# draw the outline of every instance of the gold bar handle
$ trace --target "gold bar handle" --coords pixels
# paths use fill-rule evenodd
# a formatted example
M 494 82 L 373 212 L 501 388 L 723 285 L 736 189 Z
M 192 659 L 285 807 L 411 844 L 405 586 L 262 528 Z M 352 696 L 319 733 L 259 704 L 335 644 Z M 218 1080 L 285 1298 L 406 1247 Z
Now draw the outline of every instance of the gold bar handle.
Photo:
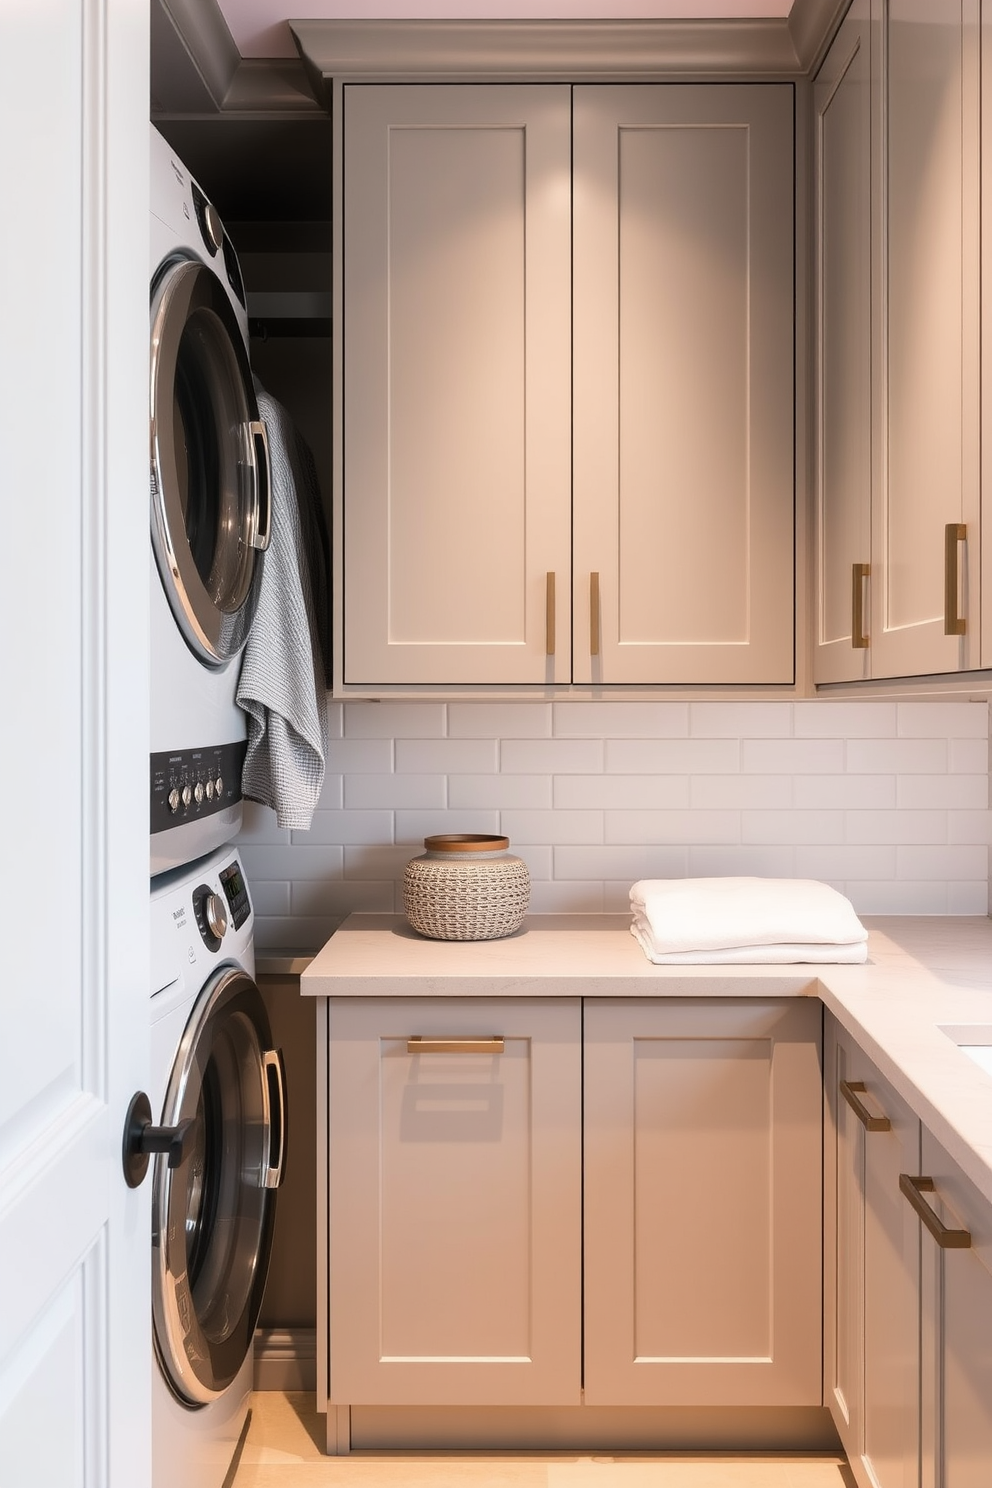
M 856 649 L 866 649 L 869 645 L 869 638 L 864 629 L 864 611 L 865 581 L 870 577 L 870 563 L 854 563 L 852 567 L 852 647 Z
M 929 1203 L 924 1199 L 923 1194 L 936 1192 L 934 1181 L 931 1177 L 900 1174 L 899 1181 L 900 1189 L 941 1249 L 962 1249 L 971 1247 L 971 1235 L 968 1230 L 948 1228 Z
M 555 654 L 556 648 L 556 577 L 555 572 L 548 572 L 546 578 L 546 655 L 552 658 Z
M 598 572 L 592 572 L 590 576 L 590 653 L 592 657 L 598 657 L 600 653 L 601 608 L 600 593 L 600 577 Z
M 867 1131 L 872 1132 L 887 1132 L 891 1130 L 890 1119 L 884 1116 L 873 1116 L 863 1102 L 859 1099 L 860 1095 L 866 1093 L 866 1087 L 863 1081 L 848 1082 L 842 1079 L 839 1083 L 840 1092 Z
M 440 1053 L 499 1054 L 504 1052 L 504 1036 L 478 1037 L 453 1037 L 412 1036 L 407 1039 L 407 1054 Z
M 966 523 L 948 523 L 945 527 L 945 605 L 944 634 L 949 635 L 964 635 L 966 631 L 966 619 L 960 615 L 958 549 L 960 544 L 966 540 L 967 532 Z

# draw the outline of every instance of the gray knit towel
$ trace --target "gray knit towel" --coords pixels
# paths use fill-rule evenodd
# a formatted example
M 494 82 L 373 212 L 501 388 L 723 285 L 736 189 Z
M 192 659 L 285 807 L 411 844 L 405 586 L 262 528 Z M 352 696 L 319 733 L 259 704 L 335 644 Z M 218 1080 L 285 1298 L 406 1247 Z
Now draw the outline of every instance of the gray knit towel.
M 312 558 L 304 534 L 312 528 L 311 514 L 320 507 L 312 458 L 286 410 L 276 400 L 258 388 L 259 414 L 267 426 L 271 468 L 271 542 L 263 557 L 257 612 L 243 654 L 236 701 L 247 716 L 248 739 L 242 785 L 244 796 L 274 808 L 280 828 L 309 829 L 322 786 L 327 748 L 327 701 L 324 659 L 321 650 L 321 624 L 317 613 Z

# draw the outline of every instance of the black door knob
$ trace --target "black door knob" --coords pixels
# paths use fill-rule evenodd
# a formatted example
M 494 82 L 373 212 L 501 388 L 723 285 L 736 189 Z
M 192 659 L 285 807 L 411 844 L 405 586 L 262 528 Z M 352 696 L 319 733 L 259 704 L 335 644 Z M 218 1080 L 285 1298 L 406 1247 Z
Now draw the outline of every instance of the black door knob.
M 150 1154 L 167 1154 L 169 1168 L 178 1168 L 192 1152 L 195 1139 L 196 1121 L 192 1118 L 186 1118 L 173 1127 L 154 1126 L 152 1122 L 150 1104 L 146 1093 L 138 1091 L 131 1100 L 125 1122 L 122 1155 L 124 1176 L 129 1187 L 138 1187 L 147 1173 Z

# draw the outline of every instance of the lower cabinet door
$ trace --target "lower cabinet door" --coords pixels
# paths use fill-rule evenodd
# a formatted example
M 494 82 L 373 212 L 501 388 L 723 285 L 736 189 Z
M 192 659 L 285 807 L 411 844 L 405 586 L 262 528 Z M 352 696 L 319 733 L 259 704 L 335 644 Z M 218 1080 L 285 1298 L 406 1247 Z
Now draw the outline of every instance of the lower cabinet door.
M 477 999 L 332 999 L 329 1008 L 329 1394 L 333 1404 L 474 1405 L 578 1404 L 581 1400 L 581 1017 L 579 999 Z
M 921 1224 L 922 1379 L 921 1488 L 987 1488 L 992 1478 L 992 1208 L 924 1128 L 921 1166 L 924 1177 L 933 1181 L 933 1189 L 921 1198 L 936 1217 L 936 1222 Z
M 585 1401 L 590 1405 L 818 1406 L 822 1400 L 821 1323 L 822 1009 L 817 999 L 589 1000 L 585 1005 Z

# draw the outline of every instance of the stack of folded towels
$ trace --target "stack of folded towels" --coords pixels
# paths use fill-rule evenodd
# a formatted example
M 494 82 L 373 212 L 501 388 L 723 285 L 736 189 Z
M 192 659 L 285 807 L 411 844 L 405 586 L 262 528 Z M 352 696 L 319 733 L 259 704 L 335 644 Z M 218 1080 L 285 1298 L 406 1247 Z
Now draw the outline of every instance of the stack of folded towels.
M 632 932 L 650 961 L 657 964 L 739 964 L 817 962 L 864 963 L 867 959 L 867 933 L 847 897 L 819 881 L 746 877 L 640 880 L 631 887 Z

